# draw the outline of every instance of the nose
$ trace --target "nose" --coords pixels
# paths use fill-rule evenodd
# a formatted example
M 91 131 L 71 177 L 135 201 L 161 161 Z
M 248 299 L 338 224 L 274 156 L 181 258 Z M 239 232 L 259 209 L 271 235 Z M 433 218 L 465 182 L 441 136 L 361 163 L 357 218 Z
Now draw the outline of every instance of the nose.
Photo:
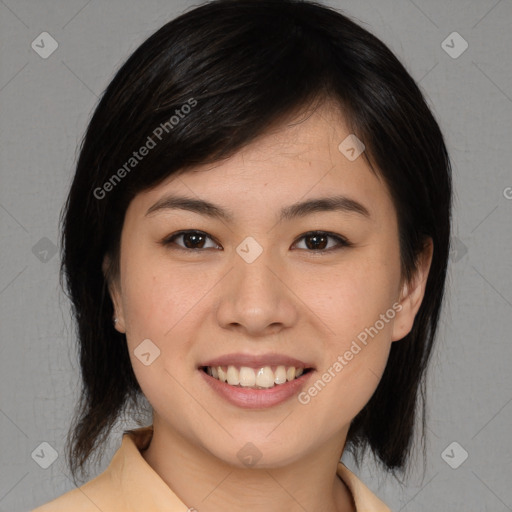
M 283 267 L 272 263 L 265 250 L 253 263 L 248 263 L 236 254 L 234 258 L 234 267 L 225 278 L 221 291 L 221 295 L 217 311 L 217 321 L 222 328 L 236 330 L 249 336 L 257 337 L 277 333 L 281 330 L 293 326 L 298 320 L 297 298 L 287 281 Z

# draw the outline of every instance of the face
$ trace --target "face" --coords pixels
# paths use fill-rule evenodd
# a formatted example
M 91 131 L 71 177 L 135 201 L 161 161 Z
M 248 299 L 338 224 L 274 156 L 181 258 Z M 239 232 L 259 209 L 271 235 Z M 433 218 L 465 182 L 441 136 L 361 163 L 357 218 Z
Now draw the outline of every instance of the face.
M 239 449 L 251 442 L 263 456 L 262 465 L 277 466 L 294 462 L 328 445 L 341 447 L 351 421 L 370 399 L 385 368 L 391 344 L 408 333 L 422 297 L 422 287 L 402 286 L 396 210 L 382 180 L 371 172 L 362 156 L 351 162 L 337 147 L 350 133 L 331 111 L 320 109 L 303 122 L 282 124 L 223 162 L 190 170 L 136 196 L 127 209 L 121 240 L 119 280 L 111 287 L 120 332 L 125 332 L 133 368 L 142 389 L 159 420 L 171 434 L 228 463 L 240 466 Z M 179 197 L 190 199 L 198 203 L 175 201 Z M 221 383 L 224 371 L 229 381 Z

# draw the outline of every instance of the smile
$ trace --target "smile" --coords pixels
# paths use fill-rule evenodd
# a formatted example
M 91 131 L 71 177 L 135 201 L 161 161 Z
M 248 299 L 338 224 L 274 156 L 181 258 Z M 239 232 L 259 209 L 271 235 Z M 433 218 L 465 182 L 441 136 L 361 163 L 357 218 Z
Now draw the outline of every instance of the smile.
M 228 384 L 234 387 L 256 389 L 269 389 L 292 381 L 309 372 L 311 369 L 301 367 L 280 365 L 276 366 L 264 366 L 256 367 L 229 365 L 223 366 L 206 366 L 200 367 L 203 371 L 215 379 Z
M 279 405 L 291 399 L 301 391 L 316 372 L 316 368 L 312 361 L 303 361 L 285 354 L 272 353 L 260 354 L 232 353 L 201 361 L 197 367 L 198 372 L 203 381 L 214 394 L 238 408 L 259 409 L 264 409 Z

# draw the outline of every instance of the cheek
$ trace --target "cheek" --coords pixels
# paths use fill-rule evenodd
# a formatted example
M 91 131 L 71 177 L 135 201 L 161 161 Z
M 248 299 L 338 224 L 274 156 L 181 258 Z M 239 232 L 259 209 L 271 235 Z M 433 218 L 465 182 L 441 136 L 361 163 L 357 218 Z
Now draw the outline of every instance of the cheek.
M 125 278 L 122 283 L 123 291 L 123 309 L 125 313 L 127 336 L 134 338 L 146 337 L 162 340 L 169 336 L 185 322 L 196 304 L 206 295 L 211 285 L 208 279 L 198 277 L 197 269 L 193 265 L 188 268 L 172 269 L 161 259 L 153 258 L 141 251 L 132 253 L 125 261 Z
M 175 381 L 181 382 L 183 369 L 187 363 L 190 346 L 188 342 L 191 327 L 190 322 L 196 312 L 195 306 L 208 289 L 208 283 L 200 279 L 192 277 L 191 272 L 172 271 L 160 261 L 150 257 L 142 251 L 134 250 L 124 261 L 124 276 L 122 284 L 127 343 L 134 372 L 143 392 L 154 408 L 164 410 L 168 408 L 187 408 L 186 397 L 177 392 L 181 388 Z M 144 353 L 149 353 L 149 365 L 144 360 Z
M 399 259 L 398 252 L 381 251 L 369 258 L 354 260 L 319 280 L 317 276 L 304 286 L 303 291 L 310 290 L 309 300 L 313 301 L 315 311 L 322 320 L 325 336 L 324 355 L 317 379 L 307 391 L 303 402 L 310 400 L 313 407 L 318 407 L 320 416 L 325 411 L 339 413 L 341 422 L 350 421 L 362 409 L 376 389 L 386 365 L 391 345 L 392 330 L 394 319 L 401 306 L 397 302 L 400 277 Z
M 211 308 L 207 298 L 208 294 L 219 278 L 214 272 L 208 273 L 193 264 L 172 268 L 164 258 L 157 258 L 146 252 L 134 250 L 125 260 L 124 277 L 122 284 L 127 344 L 129 349 L 131 361 L 137 379 L 145 395 L 154 407 L 173 403 L 177 406 L 183 398 L 180 406 L 187 407 L 187 397 L 179 394 L 168 395 L 165 390 L 176 389 L 176 378 L 181 383 L 187 378 L 194 363 L 191 341 L 199 328 L 198 319 L 202 320 Z M 149 352 L 153 351 L 159 355 L 149 366 L 145 366 L 138 357 L 144 340 L 150 340 Z
M 337 336 L 331 336 L 325 345 L 324 356 L 316 378 L 304 392 L 299 401 L 308 408 L 309 416 L 316 418 L 313 422 L 319 429 L 321 425 L 329 424 L 334 433 L 341 425 L 348 425 L 365 406 L 375 391 L 385 369 L 391 346 L 391 335 L 392 317 L 395 313 L 391 306 L 370 308 L 346 318 L 340 314 L 336 323 L 332 322 Z M 383 310 L 385 320 L 381 320 L 380 315 Z M 385 311 L 391 311 L 387 317 Z
M 325 330 L 333 340 L 347 341 L 371 326 L 398 300 L 400 277 L 399 254 L 392 248 L 384 250 L 376 249 L 363 257 L 355 253 L 342 264 L 330 268 L 318 269 L 313 273 L 303 272 L 295 285 L 300 287 L 300 296 L 323 321 Z M 379 326 L 384 333 L 390 334 L 392 322 L 386 322 L 384 326 Z

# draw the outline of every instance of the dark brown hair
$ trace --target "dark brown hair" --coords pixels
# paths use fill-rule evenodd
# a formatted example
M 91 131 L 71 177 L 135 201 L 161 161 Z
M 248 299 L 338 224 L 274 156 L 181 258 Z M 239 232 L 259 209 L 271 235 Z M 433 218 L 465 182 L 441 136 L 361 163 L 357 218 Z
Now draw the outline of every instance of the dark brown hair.
M 293 0 L 214 0 L 191 10 L 161 27 L 130 56 L 110 83 L 95 110 L 84 137 L 71 189 L 62 216 L 62 274 L 76 321 L 83 390 L 67 440 L 67 461 L 75 478 L 92 454 L 104 443 L 113 426 L 129 403 L 135 406 L 142 393 L 131 366 L 125 336 L 115 330 L 112 323 L 113 309 L 101 263 L 107 253 L 112 263 L 106 274 L 112 280 L 118 273 L 120 235 L 126 210 L 134 196 L 178 172 L 232 155 L 283 118 L 326 100 L 338 105 L 349 128 L 366 146 L 364 157 L 390 189 L 398 217 L 403 278 L 412 277 L 426 236 L 433 239 L 434 252 L 424 298 L 411 331 L 402 342 L 393 343 L 385 371 L 374 395 L 351 423 L 346 446 L 359 459 L 368 448 L 389 471 L 404 469 L 410 451 L 418 408 L 425 419 L 424 379 L 434 341 L 442 301 L 449 250 L 451 194 L 451 169 L 442 133 L 416 83 L 390 50 L 376 37 L 341 13 L 313 2 Z M 144 158 L 127 168 L 134 151 L 149 141 L 158 142 Z M 165 127 L 157 140 L 155 128 Z M 179 122 L 172 122 L 172 116 L 180 116 Z

